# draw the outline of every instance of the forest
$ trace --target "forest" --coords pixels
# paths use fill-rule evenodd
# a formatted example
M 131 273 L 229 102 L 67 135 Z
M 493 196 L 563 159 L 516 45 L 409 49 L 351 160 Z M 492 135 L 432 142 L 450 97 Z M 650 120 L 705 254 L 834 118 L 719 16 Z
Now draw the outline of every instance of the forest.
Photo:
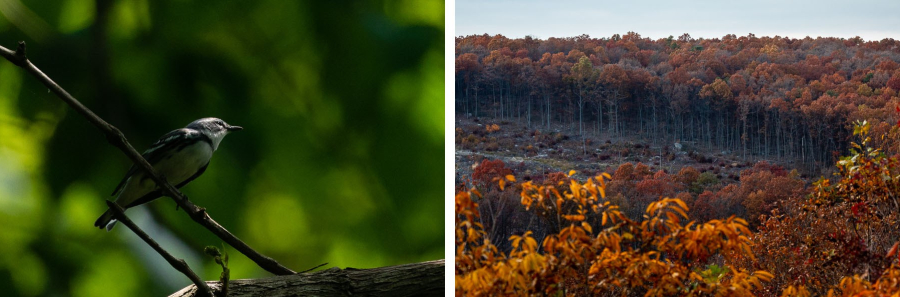
M 653 41 L 634 32 L 604 38 L 593 38 L 587 35 L 541 40 L 530 37 L 512 39 L 499 35 L 474 35 L 456 37 L 456 109 L 459 117 L 513 119 L 526 123 L 529 127 L 575 131 L 579 136 L 590 135 L 613 139 L 627 135 L 636 136 L 658 143 L 690 142 L 736 154 L 799 161 L 809 172 L 828 168 L 847 147 L 851 134 L 851 123 L 856 120 L 869 120 L 874 131 L 886 131 L 895 119 L 893 100 L 900 88 L 900 42 L 892 39 L 865 41 L 860 38 L 807 38 L 767 37 L 726 35 L 720 39 L 694 39 L 688 34 Z M 878 140 L 874 145 L 886 148 L 895 145 L 897 140 Z
M 900 43 L 894 40 L 865 41 L 860 38 L 788 38 L 727 35 L 720 39 L 693 39 L 687 34 L 653 41 L 633 32 L 608 38 L 577 37 L 540 39 L 482 35 L 456 37 L 456 195 L 455 199 L 456 287 L 457 295 L 660 296 L 876 296 L 900 293 L 900 230 L 894 222 L 900 217 L 900 97 Z

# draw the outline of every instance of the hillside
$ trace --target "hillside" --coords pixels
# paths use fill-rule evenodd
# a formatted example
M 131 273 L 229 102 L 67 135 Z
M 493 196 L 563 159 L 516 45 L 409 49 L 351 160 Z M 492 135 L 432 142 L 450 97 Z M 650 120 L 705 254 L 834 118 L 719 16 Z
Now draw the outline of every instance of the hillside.
M 498 121 L 515 120 L 530 128 L 571 130 L 571 137 L 594 136 L 603 141 L 622 137 L 647 139 L 653 147 L 677 142 L 692 143 L 746 158 L 795 160 L 798 168 L 813 173 L 830 166 L 846 149 L 851 136 L 851 124 L 857 120 L 869 120 L 874 132 L 885 133 L 898 119 L 894 111 L 898 104 L 897 92 L 900 87 L 900 42 L 892 39 L 865 41 L 860 38 L 788 38 L 727 35 L 720 39 L 693 39 L 689 34 L 654 41 L 631 32 L 606 38 L 578 37 L 539 39 L 512 39 L 499 35 L 475 35 L 456 38 L 456 107 L 459 118 L 487 118 Z M 876 141 L 871 144 L 881 148 L 897 147 L 897 138 Z

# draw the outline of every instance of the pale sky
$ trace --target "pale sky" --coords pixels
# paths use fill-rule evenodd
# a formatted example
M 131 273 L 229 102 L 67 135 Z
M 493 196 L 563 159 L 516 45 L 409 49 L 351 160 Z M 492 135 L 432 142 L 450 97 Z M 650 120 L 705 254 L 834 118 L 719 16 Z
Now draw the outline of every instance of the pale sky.
M 752 33 L 759 37 L 776 35 L 800 39 L 808 36 L 815 38 L 819 36 L 849 38 L 860 35 L 865 41 L 887 38 L 900 39 L 900 0 L 874 1 L 793 1 L 789 0 L 697 1 L 630 0 L 608 1 L 573 0 L 544 1 L 532 0 L 456 0 L 455 36 L 478 34 L 500 34 L 512 38 L 519 38 L 529 35 L 542 39 L 553 37 L 567 37 L 585 34 L 598 38 L 635 31 L 643 37 L 656 39 L 688 33 L 694 38 L 720 38 L 728 33 L 743 36 Z

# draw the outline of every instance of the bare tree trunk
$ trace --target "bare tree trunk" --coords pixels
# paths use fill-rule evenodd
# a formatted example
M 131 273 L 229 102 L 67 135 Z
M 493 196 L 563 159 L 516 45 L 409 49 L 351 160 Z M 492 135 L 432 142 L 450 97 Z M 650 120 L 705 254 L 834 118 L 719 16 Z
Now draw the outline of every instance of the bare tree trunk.
M 544 95 L 546 102 L 547 109 L 546 118 L 546 129 L 549 131 L 551 124 L 551 104 L 550 95 L 545 93 Z

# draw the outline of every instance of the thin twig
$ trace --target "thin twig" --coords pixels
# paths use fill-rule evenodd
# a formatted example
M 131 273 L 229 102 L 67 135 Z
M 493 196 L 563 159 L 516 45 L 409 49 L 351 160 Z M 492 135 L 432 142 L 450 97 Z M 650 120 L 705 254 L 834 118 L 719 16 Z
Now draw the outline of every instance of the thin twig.
M 165 259 L 172 267 L 186 275 L 199 289 L 198 290 L 199 295 L 206 296 L 214 296 L 208 285 L 194 273 L 183 259 L 176 258 L 162 248 L 159 244 L 143 231 L 132 221 L 124 214 L 124 210 L 115 202 L 107 200 L 106 202 L 112 212 L 114 218 L 129 228 L 134 233 L 143 240 Z
M 312 271 L 313 270 L 319 268 L 328 264 L 329 263 L 323 263 L 309 269 L 299 272 L 300 274 Z
M 21 40 L 15 52 L 0 46 L 0 55 L 33 75 L 61 99 L 85 117 L 95 126 L 103 132 L 110 143 L 121 150 L 140 168 L 151 177 L 167 196 L 171 197 L 179 206 L 187 212 L 192 219 L 208 229 L 217 236 L 253 261 L 262 268 L 276 275 L 284 275 L 295 274 L 295 272 L 272 259 L 259 253 L 225 229 L 209 216 L 203 208 L 198 207 L 187 199 L 179 190 L 167 182 L 129 143 L 123 134 L 117 128 L 100 118 L 57 84 L 29 61 L 25 54 L 25 42 Z

